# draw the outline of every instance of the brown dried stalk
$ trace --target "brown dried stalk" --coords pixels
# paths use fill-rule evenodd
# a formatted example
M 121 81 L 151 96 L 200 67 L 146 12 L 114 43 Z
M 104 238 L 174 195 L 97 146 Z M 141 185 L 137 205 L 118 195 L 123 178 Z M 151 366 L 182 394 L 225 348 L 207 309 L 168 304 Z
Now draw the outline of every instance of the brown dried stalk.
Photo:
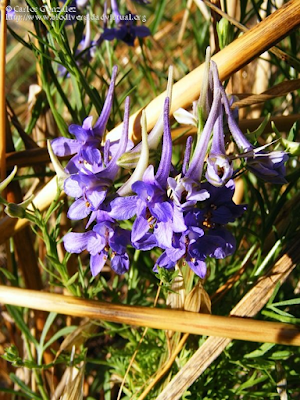
M 6 37 L 7 33 L 6 31 L 7 27 L 6 20 L 6 12 L 7 0 L 1 0 L 0 3 L 1 26 L 0 35 L 0 181 L 4 180 L 6 176 L 6 156 L 5 158 L 6 150 L 6 117 L 5 94 L 5 83 L 6 45 Z
M 300 260 L 299 247 L 300 241 L 299 237 L 287 251 L 276 263 L 272 269 L 264 276 L 260 278 L 256 284 L 231 311 L 230 315 L 237 317 L 253 317 L 260 311 L 270 298 L 276 286 L 284 282 Z M 157 398 L 157 400 L 176 400 L 180 398 L 185 391 L 209 366 L 223 351 L 231 341 L 230 339 L 213 337 L 209 337 L 201 347 L 197 351 Z M 265 336 L 265 340 L 269 341 L 268 332 L 261 326 L 263 335 Z M 277 335 L 278 340 L 281 336 L 282 332 L 278 330 Z M 228 328 L 224 326 L 225 331 Z M 251 331 L 249 331 L 249 336 L 251 335 Z
M 300 329 L 294 325 L 237 318 L 195 313 L 170 309 L 162 309 L 114 304 L 82 299 L 75 297 L 11 287 L 0 286 L 0 303 L 47 311 L 52 311 L 63 314 L 113 322 L 167 330 L 171 327 L 173 331 L 250 341 L 286 344 L 300 346 Z M 257 286 L 255 293 L 259 292 L 260 296 L 253 297 L 252 291 L 244 297 L 242 306 L 237 306 L 231 313 L 240 316 L 251 316 L 257 313 L 269 298 L 276 282 L 282 278 L 281 263 L 290 271 L 294 268 L 295 264 L 289 257 L 290 253 L 287 253 L 276 266 L 273 275 L 265 277 Z

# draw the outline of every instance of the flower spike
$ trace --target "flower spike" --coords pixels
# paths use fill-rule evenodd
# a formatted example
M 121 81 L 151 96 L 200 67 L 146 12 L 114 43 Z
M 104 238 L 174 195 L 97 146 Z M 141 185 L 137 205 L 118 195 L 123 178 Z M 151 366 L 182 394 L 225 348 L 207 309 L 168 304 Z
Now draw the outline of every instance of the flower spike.
M 207 160 L 207 165 L 206 178 L 212 185 L 217 186 L 221 186 L 225 185 L 228 180 L 232 177 L 233 172 L 233 168 L 226 154 L 225 149 L 224 137 L 223 128 L 223 108 L 220 102 L 218 116 L 214 126 L 214 130 L 213 135 L 211 151 Z
M 162 188 L 166 187 L 167 182 L 167 178 L 169 177 L 171 167 L 172 151 L 172 140 L 170 127 L 169 114 L 169 99 L 168 96 L 165 100 L 164 111 L 164 132 L 161 159 L 155 178 Z
M 151 157 L 151 150 L 157 150 L 159 144 L 164 131 L 164 108 L 151 132 L 147 136 L 148 145 L 150 152 Z M 124 154 L 118 161 L 118 165 L 124 168 L 128 169 L 135 168 L 140 157 L 141 148 L 142 146 L 142 142 L 140 142 L 130 151 Z M 170 66 L 169 68 L 167 89 L 166 91 L 170 106 L 171 107 L 172 96 L 173 80 L 173 66 Z
M 98 136 L 102 137 L 104 133 L 108 120 L 111 110 L 113 101 L 115 84 L 118 68 L 117 66 L 114 66 L 112 70 L 112 74 L 111 81 L 108 91 L 106 99 L 100 116 L 95 124 L 93 128 L 94 133 Z
M 132 193 L 132 189 L 131 188 L 133 183 L 142 179 L 144 173 L 148 166 L 149 158 L 149 150 L 147 138 L 147 129 L 146 114 L 143 109 L 141 120 L 142 124 L 142 147 L 140 157 L 136 167 L 132 175 L 129 179 L 117 192 L 120 196 L 126 196 Z

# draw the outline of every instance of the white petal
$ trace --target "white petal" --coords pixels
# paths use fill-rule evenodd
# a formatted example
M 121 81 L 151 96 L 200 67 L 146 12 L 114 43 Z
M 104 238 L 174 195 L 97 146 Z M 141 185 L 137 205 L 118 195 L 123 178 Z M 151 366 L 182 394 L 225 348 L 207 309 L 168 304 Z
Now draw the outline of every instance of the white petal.
M 187 125 L 192 125 L 196 127 L 197 127 L 197 120 L 192 113 L 189 112 L 182 108 L 179 108 L 179 109 L 175 111 L 173 115 L 174 117 L 177 121 L 179 123 Z

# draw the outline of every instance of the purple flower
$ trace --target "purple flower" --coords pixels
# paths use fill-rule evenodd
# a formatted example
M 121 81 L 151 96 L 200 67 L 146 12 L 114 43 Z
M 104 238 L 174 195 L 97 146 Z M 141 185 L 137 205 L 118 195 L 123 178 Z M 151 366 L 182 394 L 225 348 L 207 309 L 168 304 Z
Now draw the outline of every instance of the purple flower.
M 232 198 L 234 194 L 235 188 L 234 182 L 230 179 L 224 187 L 216 187 L 207 182 L 201 186 L 211 195 L 197 207 L 187 212 L 185 218 L 185 222 L 188 227 L 199 227 L 203 229 L 213 229 L 219 226 L 225 225 L 230 222 L 233 222 L 243 214 L 246 209 L 246 205 L 237 205 L 233 202 Z
M 257 176 L 261 179 L 271 183 L 278 184 L 283 184 L 287 183 L 285 176 L 285 163 L 289 158 L 287 153 L 283 151 L 273 151 L 266 153 L 258 148 L 253 149 L 250 156 L 245 156 L 247 162 L 246 167 Z
M 229 181 L 226 186 L 220 187 L 216 187 L 207 182 L 201 186 L 203 191 L 206 195 L 198 200 L 193 202 L 193 206 L 183 208 L 184 221 L 186 228 L 184 232 L 173 234 L 171 247 L 167 248 L 157 261 L 155 268 L 156 271 L 158 266 L 169 269 L 174 268 L 177 262 L 183 258 L 197 275 L 203 278 L 206 273 L 206 259 L 209 257 L 222 259 L 231 254 L 235 251 L 235 239 L 223 226 L 241 216 L 245 209 L 245 206 L 236 205 L 232 200 L 234 192 L 234 186 L 233 181 Z M 177 203 L 176 207 L 179 207 Z
M 100 273 L 107 260 L 110 252 L 111 267 L 116 273 L 121 274 L 125 273 L 129 268 L 129 258 L 126 252 L 126 247 L 129 243 L 129 232 L 121 228 L 114 222 L 104 220 L 99 222 L 94 226 L 93 230 L 83 233 L 68 233 L 63 239 L 66 250 L 71 253 L 80 253 L 84 250 L 86 250 L 91 254 L 90 265 L 92 275 L 95 276 Z
M 78 220 L 87 216 L 92 212 L 97 212 L 105 199 L 108 191 L 112 184 L 119 170 L 117 163 L 118 158 L 124 153 L 127 147 L 128 139 L 129 103 L 129 98 L 126 98 L 125 109 L 123 131 L 121 139 L 118 148 L 112 158 L 108 162 L 106 166 L 96 173 L 87 169 L 81 170 L 76 174 L 74 174 L 65 180 L 64 189 L 67 194 L 77 199 L 71 206 L 68 213 L 68 218 Z
M 207 160 L 207 165 L 206 178 L 212 185 L 217 186 L 223 186 L 232 176 L 233 172 L 233 168 L 231 163 L 226 155 L 224 139 L 223 122 L 223 108 L 221 104 L 219 104 L 219 109 L 218 116 L 215 122 L 213 133 L 212 145 L 209 156 Z
M 132 189 L 137 195 L 135 196 L 119 197 L 112 201 L 110 214 L 113 218 L 121 220 L 130 219 L 135 215 L 137 216 L 132 227 L 132 234 L 131 239 L 134 246 L 140 249 L 149 249 L 150 243 L 153 248 L 156 244 L 163 248 L 171 247 L 172 236 L 174 232 L 186 229 L 182 221 L 182 216 L 175 212 L 172 201 L 167 197 L 167 180 L 170 174 L 172 151 L 172 142 L 169 121 L 169 99 L 167 98 L 165 102 L 164 115 L 164 131 L 162 153 L 161 160 L 156 175 L 154 175 L 154 168 L 151 164 L 144 173 L 142 181 L 138 181 L 132 184 Z M 149 230 L 153 231 L 154 238 Z
M 103 167 L 101 163 L 102 159 L 101 153 L 99 149 L 106 127 L 112 106 L 115 81 L 118 67 L 114 66 L 111 81 L 106 99 L 100 116 L 94 126 L 92 124 L 93 117 L 89 117 L 85 119 L 82 126 L 76 125 L 74 124 L 69 126 L 69 132 L 74 135 L 77 139 L 71 139 L 63 137 L 55 139 L 51 142 L 52 149 L 57 156 L 66 156 L 76 154 L 67 165 L 66 170 L 71 173 L 76 172 L 87 165 L 92 167 L 96 167 L 95 173 L 98 167 L 102 168 Z
M 256 149 L 246 138 L 241 131 L 231 110 L 230 109 L 230 104 L 224 89 L 219 81 L 219 88 L 221 92 L 222 100 L 227 117 L 228 125 L 230 131 L 238 147 L 242 153 L 237 157 L 246 159 L 246 167 L 260 178 L 268 182 L 278 184 L 282 184 L 286 183 L 285 174 L 285 163 L 288 159 L 287 153 L 283 151 L 275 151 L 267 153 L 263 151 L 267 146 L 266 145 Z M 212 62 L 212 69 L 216 81 L 218 78 L 217 65 Z
M 150 1 L 148 0 L 132 0 L 135 2 L 139 4 L 150 4 Z
M 116 23 L 116 28 L 104 28 L 104 32 L 102 33 L 101 38 L 105 40 L 111 40 L 116 39 L 120 40 L 124 42 L 130 46 L 134 46 L 134 40 L 138 37 L 142 38 L 151 35 L 149 28 L 142 26 L 135 26 L 136 18 L 135 14 L 128 13 L 124 15 L 120 14 L 116 0 L 112 0 L 111 3 L 112 9 Z

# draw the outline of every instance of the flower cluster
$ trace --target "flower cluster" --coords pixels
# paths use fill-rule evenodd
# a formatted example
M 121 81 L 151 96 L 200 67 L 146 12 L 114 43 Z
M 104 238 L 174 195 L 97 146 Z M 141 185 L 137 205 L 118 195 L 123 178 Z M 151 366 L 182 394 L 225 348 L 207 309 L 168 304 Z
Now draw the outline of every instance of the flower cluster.
M 163 251 L 153 267 L 171 269 L 181 260 L 188 263 L 191 269 L 202 279 L 205 275 L 207 258 L 223 259 L 234 252 L 236 245 L 234 237 L 225 227 L 240 217 L 246 209 L 246 205 L 236 205 L 232 199 L 235 191 L 233 158 L 244 158 L 248 168 L 262 178 L 277 183 L 284 183 L 284 164 L 288 154 L 278 151 L 266 153 L 264 148 L 256 148 L 247 140 L 238 127 L 235 114 L 230 109 L 230 103 L 220 82 L 216 65 L 208 59 L 209 66 L 206 78 L 207 84 L 198 102 L 194 104 L 193 116 L 182 109 L 175 115 L 181 122 L 196 123 L 199 128 L 195 146 L 188 137 L 182 168 L 178 171 L 172 164 L 172 142 L 169 118 L 170 98 L 165 99 L 162 122 L 148 136 L 144 112 L 142 118 L 142 144 L 135 147 L 128 139 L 129 99 L 126 100 L 122 138 L 114 143 L 103 139 L 113 100 L 114 86 L 117 72 L 115 67 L 105 103 L 99 119 L 92 126 L 92 117 L 85 118 L 82 126 L 70 125 L 69 131 L 76 139 L 59 138 L 52 141 L 53 152 L 60 156 L 72 156 L 65 169 L 68 175 L 64 183 L 64 191 L 75 200 L 68 211 L 68 218 L 75 220 L 89 217 L 87 225 L 88 231 L 84 233 L 68 233 L 64 238 L 64 244 L 67 251 L 77 254 L 86 249 L 91 255 L 90 265 L 93 276 L 97 275 L 109 258 L 113 270 L 120 274 L 126 272 L 130 265 L 127 249 L 128 244 L 139 250 L 145 251 L 158 247 Z M 120 172 L 118 161 L 121 157 L 139 154 L 139 159 L 131 178 L 116 191 L 113 183 Z M 159 138 L 162 133 L 162 152 L 157 170 L 149 161 L 149 144 L 155 142 L 154 134 Z M 224 122 L 241 153 L 233 157 L 226 154 Z M 123 221 L 132 221 L 131 232 L 122 228 Z

